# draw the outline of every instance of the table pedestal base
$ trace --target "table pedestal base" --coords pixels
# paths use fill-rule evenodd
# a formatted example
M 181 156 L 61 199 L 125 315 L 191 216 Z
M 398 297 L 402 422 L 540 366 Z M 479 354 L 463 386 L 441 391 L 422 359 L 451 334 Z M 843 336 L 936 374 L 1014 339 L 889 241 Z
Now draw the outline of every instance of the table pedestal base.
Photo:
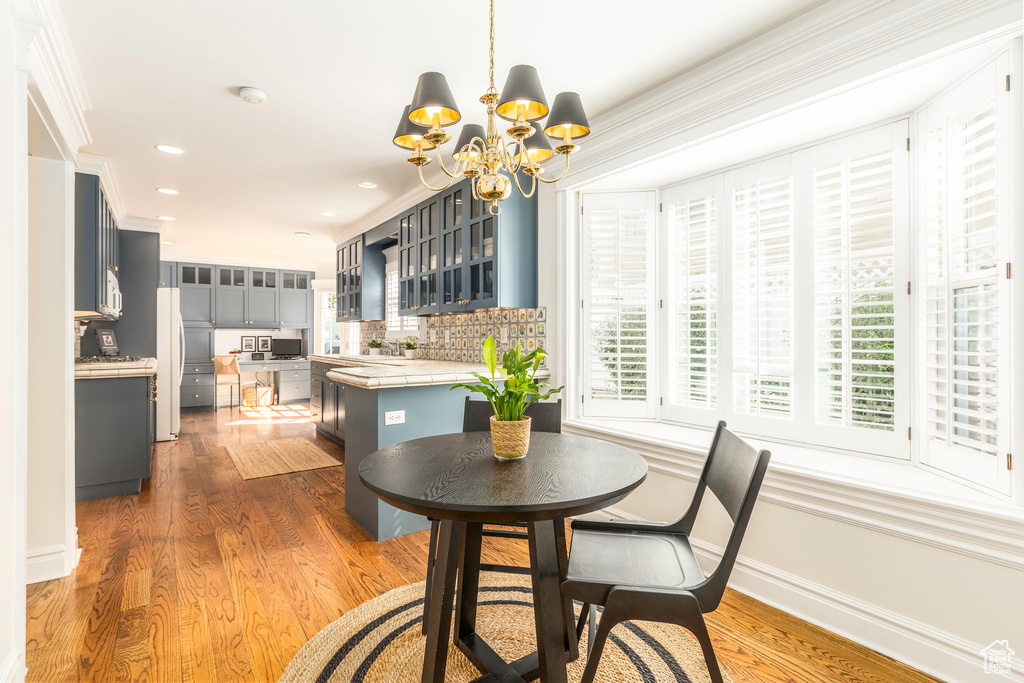
M 566 663 L 578 658 L 578 647 L 571 601 L 561 594 L 560 585 L 566 574 L 567 560 L 564 519 L 531 522 L 527 526 L 535 621 L 538 650 L 513 662 L 505 662 L 476 632 L 476 623 L 482 538 L 482 523 L 441 520 L 439 524 L 434 570 L 431 579 L 429 608 L 427 616 L 427 638 L 422 679 L 423 683 L 444 683 L 449 635 L 457 646 L 484 675 L 478 681 L 518 683 L 539 678 L 544 683 L 566 683 Z M 456 614 L 455 634 L 451 634 L 451 613 L 453 602 Z

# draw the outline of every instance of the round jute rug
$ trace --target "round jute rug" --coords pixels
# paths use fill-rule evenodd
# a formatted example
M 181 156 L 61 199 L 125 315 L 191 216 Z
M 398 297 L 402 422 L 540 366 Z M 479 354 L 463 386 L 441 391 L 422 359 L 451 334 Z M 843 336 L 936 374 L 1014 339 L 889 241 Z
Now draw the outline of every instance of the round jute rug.
M 294 657 L 280 679 L 281 683 L 344 683 L 353 682 L 418 683 L 421 676 L 425 638 L 421 633 L 424 582 L 395 589 L 355 608 L 316 634 Z M 626 622 L 614 627 L 601 659 L 596 680 L 609 683 L 711 683 L 698 642 L 684 629 L 676 626 L 646 622 Z M 483 573 L 482 577 L 476 630 L 507 662 L 536 650 L 531 590 L 528 577 Z M 455 646 L 449 645 L 446 681 L 464 683 L 479 677 L 480 673 Z M 568 666 L 569 682 L 578 682 L 585 666 L 586 631 L 581 642 L 581 656 Z M 732 680 L 722 671 L 727 683 Z

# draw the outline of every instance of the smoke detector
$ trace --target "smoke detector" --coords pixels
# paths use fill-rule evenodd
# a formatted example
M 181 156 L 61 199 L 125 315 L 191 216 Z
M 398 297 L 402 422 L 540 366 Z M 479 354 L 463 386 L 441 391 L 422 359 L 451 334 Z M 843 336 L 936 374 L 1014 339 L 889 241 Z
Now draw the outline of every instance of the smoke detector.
M 241 87 L 238 94 L 241 99 L 247 103 L 256 106 L 264 106 L 267 102 L 267 96 L 265 92 L 257 88 L 251 87 Z

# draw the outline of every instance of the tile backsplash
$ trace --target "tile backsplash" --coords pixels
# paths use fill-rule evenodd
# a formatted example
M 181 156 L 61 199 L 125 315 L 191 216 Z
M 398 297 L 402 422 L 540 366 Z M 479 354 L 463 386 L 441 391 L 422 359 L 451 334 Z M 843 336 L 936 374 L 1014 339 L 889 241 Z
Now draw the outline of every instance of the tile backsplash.
M 482 342 L 490 335 L 494 336 L 500 353 L 520 342 L 525 353 L 545 346 L 548 321 L 546 307 L 533 308 L 511 308 L 489 309 L 460 313 L 450 313 L 421 317 L 419 321 L 419 346 L 416 357 L 434 360 L 448 360 L 468 362 L 482 362 L 481 351 Z M 360 353 L 368 353 L 367 341 L 386 336 L 386 324 L 382 322 L 362 322 L 360 330 Z

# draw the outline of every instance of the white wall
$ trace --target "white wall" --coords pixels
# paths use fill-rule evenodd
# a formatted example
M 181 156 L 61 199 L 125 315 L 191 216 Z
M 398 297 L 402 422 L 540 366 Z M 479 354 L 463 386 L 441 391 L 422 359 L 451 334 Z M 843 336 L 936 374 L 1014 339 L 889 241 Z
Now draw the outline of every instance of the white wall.
M 27 352 L 27 271 L 28 251 L 26 207 L 27 140 L 26 129 L 27 98 L 24 41 L 17 40 L 10 0 L 0 0 L 0 222 L 6 248 L 0 250 L 0 291 L 4 292 L 8 333 L 0 336 L 0 356 L 9 359 L 25 359 Z M 27 387 L 25 362 L 10 362 L 0 374 L 0 515 L 0 682 L 24 679 L 25 624 L 24 620 L 26 543 L 25 534 Z
M 73 169 L 64 160 L 33 157 L 29 160 L 29 330 L 33 340 L 28 350 L 28 521 L 27 538 L 28 556 L 27 581 L 31 583 L 66 576 L 77 563 L 74 498 L 75 481 L 74 450 L 73 310 L 74 240 Z
M 764 40 L 755 41 L 590 122 L 594 131 L 572 160 L 577 170 L 558 185 L 556 198 L 541 192 L 541 303 L 548 306 L 557 374 L 577 400 L 581 387 L 577 368 L 580 350 L 566 343 L 580 307 L 574 285 L 576 193 L 598 182 L 607 190 L 609 174 L 715 138 L 718 134 L 820 98 L 877 73 L 898 71 L 902 64 L 985 37 L 1014 35 L 1020 30 L 1021 4 L 994 0 L 907 0 L 890 2 L 830 3 Z M 993 641 L 1007 639 L 1018 652 L 1012 680 L 1023 680 L 1024 614 L 1024 564 L 911 540 L 897 528 L 885 528 L 865 517 L 835 515 L 793 493 L 790 504 L 763 500 L 758 503 L 731 586 L 949 681 L 985 680 L 979 650 Z M 653 467 L 644 485 L 610 511 L 610 515 L 672 521 L 682 513 L 692 492 L 701 459 L 693 457 L 686 468 Z M 726 515 L 720 510 L 701 517 L 694 533 L 704 569 L 713 568 L 729 527 Z

